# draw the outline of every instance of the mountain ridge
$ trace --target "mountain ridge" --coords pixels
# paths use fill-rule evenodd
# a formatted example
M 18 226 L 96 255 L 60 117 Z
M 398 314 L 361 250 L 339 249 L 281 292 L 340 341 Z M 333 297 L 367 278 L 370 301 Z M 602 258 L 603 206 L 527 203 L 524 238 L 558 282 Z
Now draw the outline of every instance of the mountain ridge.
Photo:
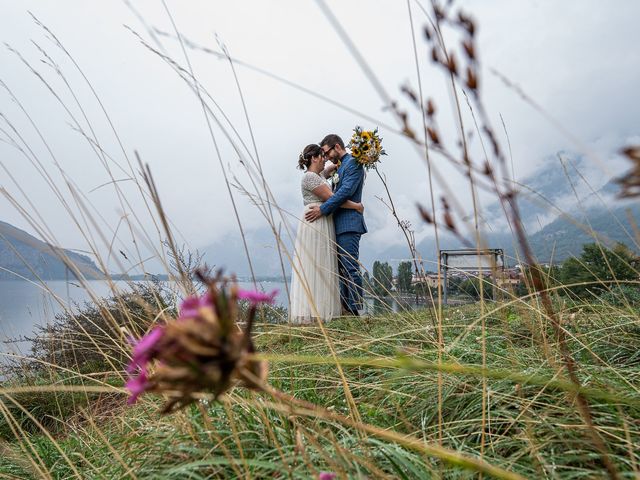
M 598 239 L 611 248 L 617 241 L 623 243 L 633 250 L 638 250 L 629 216 L 640 219 L 640 207 L 628 202 L 612 201 L 619 190 L 615 184 L 594 172 L 586 157 L 562 151 L 556 155 L 547 157 L 540 168 L 531 175 L 519 181 L 521 193 L 518 197 L 518 205 L 531 247 L 538 260 L 545 263 L 550 261 L 559 262 L 571 256 L 580 256 L 583 244 L 597 241 L 586 232 L 590 225 L 598 234 Z M 503 248 L 509 264 L 518 263 L 519 248 L 509 230 L 501 205 L 497 201 L 489 204 L 482 211 L 484 238 L 486 245 L 491 248 Z M 250 232 L 247 238 L 256 275 L 282 275 L 271 229 L 267 227 Z M 208 260 L 244 275 L 248 272 L 244 250 L 238 248 L 240 239 L 229 233 L 225 238 L 203 248 Z M 407 244 L 402 243 L 389 246 L 375 245 L 365 236 L 361 244 L 360 261 L 369 270 L 375 260 L 387 261 L 394 265 L 411 257 Z M 438 253 L 434 237 L 426 237 L 415 245 L 423 260 L 426 269 L 435 270 Z M 464 248 L 463 242 L 443 231 L 440 240 L 440 249 Z M 258 254 L 266 245 L 271 249 L 271 256 Z M 288 262 L 285 257 L 285 271 L 290 272 Z
M 15 280 L 22 279 L 35 280 L 39 279 L 46 280 L 56 280 L 76 278 L 75 273 L 60 259 L 66 256 L 74 265 L 83 276 L 89 279 L 103 279 L 105 275 L 88 256 L 80 254 L 64 248 L 53 246 L 6 222 L 0 221 L 0 280 Z
M 640 251 L 631 219 L 640 219 L 640 204 L 613 200 L 619 188 L 612 182 L 592 173 L 593 185 L 588 184 L 584 172 L 589 172 L 589 165 L 583 156 L 561 152 L 556 156 L 548 156 L 540 169 L 519 182 L 522 191 L 518 197 L 518 204 L 533 252 L 539 261 L 558 263 L 571 256 L 580 256 L 583 244 L 596 241 L 589 233 L 590 228 L 596 232 L 599 240 L 610 247 L 619 241 L 635 251 Z M 58 258 L 65 254 L 87 278 L 106 278 L 89 257 L 69 250 L 52 246 L 7 223 L 0 221 L 0 279 L 29 278 L 64 279 L 74 275 Z M 257 277 L 282 277 L 282 264 L 286 275 L 290 275 L 290 259 L 283 252 L 282 263 L 271 228 L 265 227 L 245 231 L 245 238 L 251 254 L 251 266 Z M 248 278 L 252 273 L 238 233 L 227 233 L 223 238 L 199 249 L 208 265 Z M 481 228 L 486 232 L 483 236 L 487 247 L 504 249 L 509 264 L 517 263 L 519 247 L 515 243 L 506 223 L 502 209 L 497 201 L 483 207 Z M 361 245 L 360 261 L 369 270 L 375 260 L 387 261 L 396 266 L 399 262 L 410 258 L 409 247 L 403 243 L 387 245 L 367 241 L 366 235 Z M 438 251 L 433 237 L 427 237 L 418 242 L 417 247 L 426 269 L 435 271 Z M 464 248 L 463 242 L 443 231 L 440 240 L 440 249 Z M 292 252 L 292 241 L 284 237 L 282 241 L 287 252 Z M 31 266 L 32 273 L 20 256 Z

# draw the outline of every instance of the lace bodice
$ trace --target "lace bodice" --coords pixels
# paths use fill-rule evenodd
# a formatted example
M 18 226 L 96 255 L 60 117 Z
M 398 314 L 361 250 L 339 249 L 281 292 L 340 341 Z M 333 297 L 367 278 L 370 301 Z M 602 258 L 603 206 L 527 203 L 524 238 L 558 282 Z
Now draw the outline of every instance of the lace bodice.
M 318 174 L 313 172 L 305 172 L 302 178 L 301 185 L 304 206 L 313 203 L 321 203 L 322 201 L 319 197 L 313 194 L 312 190 L 321 185 L 326 183 L 325 179 Z

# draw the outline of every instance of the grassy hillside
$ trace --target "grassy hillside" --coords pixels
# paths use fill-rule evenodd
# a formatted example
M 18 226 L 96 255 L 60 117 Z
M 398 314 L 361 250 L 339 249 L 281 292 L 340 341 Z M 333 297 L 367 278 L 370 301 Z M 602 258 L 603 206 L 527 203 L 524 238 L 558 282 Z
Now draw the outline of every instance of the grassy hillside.
M 74 224 L 87 227 L 82 236 L 100 265 L 108 265 L 117 241 L 127 246 L 120 253 L 140 266 L 154 258 L 177 280 L 168 288 L 155 281 L 109 300 L 68 308 L 33 334 L 31 356 L 3 354 L 0 394 L 0 479 L 270 479 L 583 478 L 638 478 L 640 471 L 640 329 L 636 259 L 625 265 L 635 273 L 619 282 L 609 264 L 603 278 L 578 278 L 582 297 L 558 296 L 555 285 L 529 254 L 525 297 L 504 294 L 505 302 L 377 315 L 370 318 L 341 318 L 311 326 L 288 327 L 283 309 L 261 309 L 252 337 L 248 335 L 252 309 L 231 295 L 213 295 L 187 299 L 189 315 L 178 317 L 177 303 L 198 290 L 192 279 L 207 280 L 199 255 L 180 251 L 181 233 L 167 211 L 195 219 L 193 238 L 238 223 L 238 236 L 226 236 L 210 249 L 207 263 L 246 275 L 250 260 L 274 276 L 295 257 L 286 234 L 289 205 L 278 205 L 278 182 L 264 176 L 277 157 L 257 149 L 265 129 L 254 131 L 241 93 L 242 110 L 223 112 L 208 77 L 195 74 L 186 51 L 197 47 L 162 2 L 175 31 L 168 37 L 155 30 L 155 17 L 137 39 L 192 88 L 213 141 L 200 156 L 182 148 L 170 176 L 177 182 L 155 181 L 148 163 L 166 160 L 166 138 L 154 136 L 155 151 L 137 148 L 136 132 L 123 128 L 122 142 L 116 126 L 138 100 L 121 91 L 127 110 L 101 101 L 83 69 L 54 33 L 37 19 L 36 56 L 16 54 L 72 118 L 32 114 L 40 122 L 68 122 L 88 142 L 104 172 L 81 185 L 113 187 L 118 225 L 104 225 L 98 208 L 94 217 L 82 201 L 71 208 L 60 195 L 60 203 Z M 378 258 L 405 259 L 418 251 L 428 270 L 435 270 L 435 233 L 445 249 L 464 244 L 530 250 L 546 261 L 540 247 L 581 249 L 580 231 L 554 221 L 529 248 L 526 229 L 537 224 L 538 206 L 506 179 L 514 176 L 514 165 L 535 161 L 535 154 L 511 147 L 509 122 L 496 123 L 500 107 L 483 102 L 484 72 L 474 14 L 435 0 L 417 32 L 428 57 L 414 49 L 416 65 L 429 60 L 428 88 L 414 90 L 412 80 L 378 98 L 362 90 L 367 105 L 384 107 L 385 137 L 401 134 L 409 152 L 424 153 L 424 167 L 416 168 L 398 148 L 379 171 L 386 195 L 371 206 L 387 215 L 377 227 L 398 226 L 396 248 L 361 253 L 365 265 Z M 66 266 L 55 257 L 64 254 L 93 272 L 97 269 L 88 259 L 45 243 L 0 222 L 0 265 L 25 276 L 66 278 Z M 594 202 L 569 181 L 573 170 L 552 163 L 529 187 L 546 204 L 555 204 L 578 219 Z M 2 134 L 29 153 L 47 150 L 53 159 L 70 157 L 36 129 L 18 143 L 6 128 Z M 283 256 L 259 232 L 245 235 L 246 206 L 265 218 L 269 237 L 279 231 Z M 627 232 L 606 213 L 589 222 L 600 235 L 614 238 Z M 631 181 L 640 183 L 640 146 L 625 146 L 633 166 Z M 340 17 L 319 1 L 338 38 L 348 40 Z M 136 372 L 140 401 L 128 406 L 125 382 Z M 361 64 L 364 57 L 347 42 L 370 83 L 382 94 L 376 72 Z M 522 95 L 516 83 L 496 72 L 503 84 L 539 111 L 538 100 Z M 309 92 L 363 121 L 371 122 L 350 105 Z M 385 166 L 395 163 L 416 182 L 403 185 Z M 86 198 L 71 178 L 57 173 L 75 200 Z M 187 406 L 166 416 L 159 413 L 164 403 L 177 398 Z M 19 211 L 28 223 L 41 216 L 35 206 Z M 410 10 L 411 27 L 387 29 L 408 40 L 414 29 Z M 230 203 L 217 197 L 221 178 L 227 183 Z M 193 176 L 202 175 L 205 195 L 198 198 Z M 189 123 L 190 148 L 203 141 Z M 237 87 L 243 84 L 220 41 Z M 321 61 L 320 78 L 336 62 Z M 239 377 L 254 390 L 230 384 Z M 415 78 L 413 66 L 397 78 Z M 261 362 L 268 362 L 269 372 L 263 382 Z M 30 64 L 44 60 L 43 75 Z M 71 95 L 57 93 L 61 79 Z M 50 177 L 33 158 L 39 176 Z M 418 217 L 405 208 L 421 205 Z M 433 82 L 438 71 L 447 82 Z M 12 101 L 20 100 L 2 83 Z M 559 112 L 539 112 L 552 119 Z M 422 236 L 425 225 L 434 235 Z M 238 320 L 247 330 L 234 329 Z
M 555 339 L 535 304 L 515 303 L 511 305 L 487 306 L 483 317 L 480 304 L 444 310 L 442 366 L 438 367 L 437 331 L 433 325 L 433 312 L 425 311 L 359 319 L 337 319 L 326 326 L 326 337 L 318 327 L 290 328 L 284 325 L 261 324 L 256 335 L 258 350 L 270 359 L 269 383 L 296 401 L 235 389 L 220 402 L 203 401 L 176 415 L 159 416 L 160 397 L 147 396 L 134 407 L 125 406 L 125 396 L 107 385 L 122 385 L 119 372 L 99 373 L 82 377 L 80 393 L 47 392 L 3 394 L 2 449 L 0 473 L 4 478 L 41 478 L 42 472 L 53 478 L 313 478 L 323 471 L 336 472 L 340 478 L 476 478 L 478 474 L 460 467 L 468 457 L 529 478 L 591 478 L 602 475 L 601 453 L 593 443 L 573 394 L 568 392 Z M 589 309 L 558 305 L 570 338 L 569 347 L 584 383 L 595 430 L 606 442 L 607 454 L 627 479 L 636 471 L 640 455 L 635 447 L 640 441 L 640 357 L 635 347 L 640 340 L 637 312 L 608 304 Z M 78 378 L 47 372 L 47 385 L 79 384 Z M 332 349 L 342 361 L 348 392 L 332 357 Z M 48 426 L 45 434 L 26 411 Z M 303 400 L 318 406 L 310 407 L 294 403 Z

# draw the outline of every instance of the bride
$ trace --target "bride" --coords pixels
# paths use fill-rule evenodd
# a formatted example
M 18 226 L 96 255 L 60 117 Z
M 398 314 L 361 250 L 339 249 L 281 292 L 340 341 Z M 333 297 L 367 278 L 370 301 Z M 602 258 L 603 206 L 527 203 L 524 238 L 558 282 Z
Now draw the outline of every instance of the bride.
M 340 316 L 342 309 L 340 300 L 337 255 L 334 224 L 332 216 L 323 216 L 312 223 L 306 221 L 303 214 L 298 228 L 293 255 L 290 307 L 290 319 L 292 323 L 309 324 L 319 319 L 324 321 Z M 325 177 L 337 168 L 332 164 L 324 170 L 324 153 L 319 145 L 311 144 L 305 147 L 298 160 L 298 168 L 305 170 L 301 183 L 303 200 L 305 211 L 312 206 L 321 204 L 333 195 Z M 362 203 L 347 201 L 340 207 L 364 211 Z

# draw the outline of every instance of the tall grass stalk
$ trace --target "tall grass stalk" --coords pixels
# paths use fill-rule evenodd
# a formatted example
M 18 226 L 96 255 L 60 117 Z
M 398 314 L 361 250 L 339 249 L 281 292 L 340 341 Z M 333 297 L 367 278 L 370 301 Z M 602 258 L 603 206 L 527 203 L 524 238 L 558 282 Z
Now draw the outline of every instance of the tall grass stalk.
M 420 127 L 414 129 L 398 101 L 388 92 L 326 2 L 316 2 L 393 116 L 393 127 L 337 101 L 232 57 L 223 45 L 220 53 L 189 41 L 179 29 L 165 0 L 162 4 L 174 30 L 170 35 L 144 24 L 156 47 L 137 34 L 141 42 L 187 84 L 201 108 L 252 272 L 251 257 L 233 189 L 245 194 L 269 223 L 283 265 L 293 259 L 291 213 L 279 205 L 269 186 L 236 66 L 246 67 L 403 136 L 425 163 L 429 184 L 429 206 L 420 212 L 433 229 L 439 250 L 443 231 L 479 250 L 487 246 L 482 234 L 480 192 L 491 192 L 500 204 L 528 269 L 529 294 L 518 296 L 503 288 L 500 302 L 484 302 L 485 280 L 479 277 L 480 303 L 461 307 L 443 306 L 441 282 L 426 309 L 335 320 L 298 329 L 286 324 L 282 310 L 266 308 L 253 336 L 259 351 L 252 358 L 269 361 L 271 372 L 260 393 L 234 388 L 217 402 L 208 391 L 197 394 L 198 402 L 169 417 L 156 414 L 162 399 L 146 395 L 136 406 L 126 407 L 123 383 L 130 347 L 126 337 L 138 338 L 157 324 L 174 319 L 179 298 L 199 290 L 193 279 L 194 267 L 185 262 L 150 169 L 136 153 L 138 173 L 99 95 L 69 51 L 49 28 L 33 17 L 61 56 L 77 70 L 100 108 L 101 120 L 93 119 L 58 56 L 34 41 L 47 69 L 65 84 L 61 92 L 22 53 L 14 51 L 17 59 L 53 97 L 97 159 L 116 198 L 124 214 L 116 227 L 110 226 L 59 163 L 58 157 L 34 116 L 0 78 L 0 86 L 17 105 L 32 131 L 22 133 L 11 118 L 0 112 L 4 140 L 30 163 L 65 211 L 104 271 L 112 258 L 123 271 L 129 268 L 113 253 L 120 244 L 139 266 L 147 262 L 138 244 L 145 244 L 176 284 L 169 292 L 152 283 L 147 292 L 123 291 L 108 277 L 113 297 L 107 303 L 89 291 L 95 309 L 74 307 L 54 296 L 64 311 L 53 328 L 41 330 L 32 354 L 6 354 L 14 374 L 0 385 L 0 477 L 18 478 L 309 478 L 327 470 L 345 478 L 468 478 L 485 475 L 500 478 L 591 478 L 607 474 L 612 478 L 637 476 L 640 456 L 634 447 L 640 442 L 640 358 L 633 348 L 640 339 L 637 305 L 625 296 L 618 302 L 614 293 L 621 287 L 637 288 L 640 282 L 615 278 L 559 285 L 536 263 L 522 223 L 511 156 L 511 172 L 478 87 L 479 62 L 474 41 L 474 24 L 463 14 L 455 18 L 447 5 L 431 1 L 431 11 L 415 3 L 427 17 L 434 64 L 446 76 L 462 153 L 444 144 L 432 101 L 426 98 L 411 5 L 407 3 L 419 93 L 406 86 L 402 90 L 420 114 Z M 229 62 L 251 138 L 247 142 L 197 76 L 188 51 L 210 54 Z M 54 231 L 2 162 L 24 202 L 5 188 L 1 192 L 44 241 L 58 246 Z M 468 178 L 473 215 L 465 218 L 465 207 L 433 162 L 440 156 Z M 410 226 L 401 219 L 383 171 L 377 175 L 387 192 L 385 202 L 404 236 L 419 275 L 424 269 Z M 229 175 L 219 147 L 226 140 L 236 152 L 251 184 Z M 443 28 L 460 33 L 466 55 L 464 75 L 456 48 L 446 44 Z M 565 292 L 578 285 L 598 286 L 612 296 L 572 297 Z M 106 121 L 120 151 L 117 155 L 107 151 L 105 139 L 98 138 L 98 121 Z M 60 248 L 60 257 L 88 292 L 90 282 Z M 184 60 L 171 59 L 159 38 L 177 40 Z M 139 194 L 129 199 L 113 171 L 123 172 Z M 28 134 L 34 135 L 60 177 L 49 172 Z M 482 152 L 476 152 L 466 139 L 472 121 Z M 134 253 L 119 238 L 122 223 L 134 244 Z M 434 183 L 444 192 L 437 210 Z M 381 301 L 390 309 L 390 290 Z M 136 213 L 141 204 L 149 220 Z M 153 235 L 144 229 L 151 220 Z M 584 228 L 598 240 L 588 223 Z

